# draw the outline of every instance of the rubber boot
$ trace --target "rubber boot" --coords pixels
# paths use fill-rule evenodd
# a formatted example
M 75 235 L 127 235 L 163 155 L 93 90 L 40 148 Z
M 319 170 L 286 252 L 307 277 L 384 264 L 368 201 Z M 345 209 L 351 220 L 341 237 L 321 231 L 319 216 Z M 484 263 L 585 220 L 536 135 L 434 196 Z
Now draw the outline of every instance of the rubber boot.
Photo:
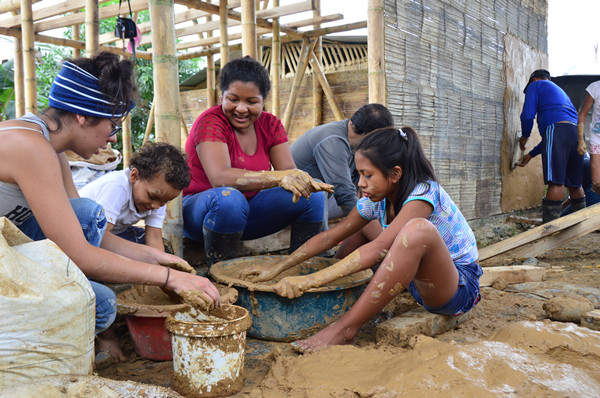
M 575 199 L 570 199 L 570 204 L 571 212 L 574 212 L 585 208 L 586 206 L 586 198 L 584 195 L 583 197 Z
M 312 237 L 318 234 L 323 231 L 325 227 L 323 222 L 301 222 L 297 221 L 292 224 L 291 232 L 290 245 L 290 254 L 297 249 L 308 240 Z
M 216 232 L 211 230 L 205 226 L 203 226 L 203 232 L 204 246 L 207 262 L 209 269 L 214 263 L 235 257 L 238 253 L 241 246 L 241 237 L 243 232 L 225 234 Z
M 542 220 L 544 224 L 551 221 L 559 218 L 561 214 L 562 208 L 562 201 L 548 200 L 544 197 L 542 200 Z

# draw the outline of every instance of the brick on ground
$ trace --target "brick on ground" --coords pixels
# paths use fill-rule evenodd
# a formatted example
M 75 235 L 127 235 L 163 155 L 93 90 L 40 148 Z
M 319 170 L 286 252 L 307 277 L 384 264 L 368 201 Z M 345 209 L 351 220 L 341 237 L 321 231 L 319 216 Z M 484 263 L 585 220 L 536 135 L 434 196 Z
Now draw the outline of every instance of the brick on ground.
M 378 325 L 376 329 L 376 339 L 378 343 L 383 343 L 403 347 L 408 346 L 411 337 L 421 334 L 433 337 L 452 329 L 461 323 L 469 319 L 471 315 L 470 312 L 457 317 L 434 314 L 427 311 L 423 308 L 419 308 L 400 315 Z

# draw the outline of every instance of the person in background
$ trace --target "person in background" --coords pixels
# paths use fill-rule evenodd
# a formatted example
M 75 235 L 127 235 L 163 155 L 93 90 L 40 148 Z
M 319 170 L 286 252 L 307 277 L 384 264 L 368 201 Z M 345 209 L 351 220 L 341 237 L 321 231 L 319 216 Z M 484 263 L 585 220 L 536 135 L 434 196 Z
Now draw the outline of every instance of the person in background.
M 569 191 L 572 212 L 585 208 L 585 194 L 582 187 L 583 165 L 583 154 L 586 148 L 581 146 L 584 137 L 578 137 L 577 114 L 573 105 L 566 93 L 551 80 L 550 72 L 540 68 L 532 73 L 524 90 L 525 99 L 521 116 L 522 137 L 519 142 L 520 148 L 524 150 L 533 127 L 534 119 L 537 113 L 538 128 L 542 138 L 541 143 L 525 155 L 519 166 L 523 167 L 527 165 L 531 159 L 541 153 L 542 159 L 544 183 L 548 185 L 546 194 L 542 201 L 542 221 L 546 223 L 560 217 L 565 185 Z
M 590 162 L 590 157 L 587 153 L 584 155 L 583 166 L 583 177 L 582 186 L 584 190 L 585 194 L 586 202 L 586 207 L 589 207 L 600 202 L 600 195 L 593 190 L 593 186 L 592 182 Z M 561 214 L 561 217 L 572 213 L 573 211 L 571 208 L 569 198 L 562 203 L 563 210 Z
M 329 123 L 312 128 L 300 136 L 291 146 L 292 155 L 297 167 L 310 174 L 312 178 L 318 179 L 334 186 L 334 194 L 329 196 L 328 205 L 328 215 L 329 219 L 347 216 L 354 207 L 358 199 L 357 191 L 358 175 L 354 160 L 354 147 L 366 133 L 382 127 L 393 126 L 394 122 L 391 114 L 387 108 L 380 104 L 374 103 L 361 106 L 349 119 Z
M 579 146 L 585 151 L 587 149 L 584 138 L 585 125 L 588 113 L 592 108 L 592 117 L 590 125 L 590 135 L 589 139 L 590 145 L 589 152 L 590 156 L 591 178 L 591 185 L 593 190 L 600 195 L 600 80 L 590 84 L 586 89 L 586 97 L 578 115 L 578 134 L 580 138 Z
M 190 184 L 190 177 L 185 152 L 167 143 L 156 143 L 148 142 L 136 151 L 132 157 L 128 169 L 111 172 L 89 183 L 79 191 L 80 196 L 89 198 L 102 205 L 108 221 L 106 230 L 124 239 L 149 246 L 164 251 L 162 232 L 167 203 L 178 196 L 184 188 Z M 144 220 L 144 228 L 133 226 L 141 220 Z
M 86 159 L 116 140 L 121 122 L 133 106 L 137 90 L 134 82 L 133 63 L 128 60 L 120 61 L 118 56 L 107 52 L 102 52 L 92 57 L 66 60 L 53 83 L 49 95 L 49 107 L 39 116 L 30 113 L 18 119 L 0 122 L 0 216 L 4 216 L 33 240 L 50 239 L 78 266 L 89 279 L 96 298 L 96 350 L 111 351 L 121 356 L 120 348 L 114 342 L 114 335 L 104 335 L 116 316 L 117 302 L 115 294 L 111 289 L 97 282 L 143 284 L 163 287 L 178 293 L 193 290 L 201 291 L 213 306 L 220 306 L 220 295 L 215 286 L 207 279 L 161 265 L 171 262 L 174 256 L 144 245 L 134 244 L 105 231 L 107 221 L 102 206 L 87 198 L 79 198 L 64 151 L 69 150 Z
M 290 246 L 293 251 L 311 237 L 324 230 L 326 224 L 325 195 L 322 191 L 332 191 L 332 186 L 314 181 L 309 174 L 297 169 L 291 155 L 286 132 L 281 122 L 276 116 L 263 111 L 264 102 L 270 90 L 269 72 L 256 60 L 248 56 L 228 62 L 222 69 L 219 78 L 219 85 L 222 94 L 221 103 L 203 112 L 193 124 L 185 146 L 192 177 L 191 185 L 184 190 L 183 205 L 184 237 L 203 243 L 208 265 L 237 256 L 241 240 L 255 239 L 274 233 L 292 224 Z
M 400 129 L 384 128 L 371 132 L 356 146 L 355 161 L 360 176 L 359 185 L 364 195 L 347 217 L 325 232 L 314 237 L 280 263 L 266 267 L 258 263 L 245 270 L 241 276 L 251 281 L 267 280 L 331 247 L 338 242 L 358 232 L 374 220 L 381 224 L 383 231 L 376 239 L 361 246 L 338 262 L 313 274 L 282 278 L 274 287 L 275 293 L 288 298 L 299 297 L 308 289 L 325 285 L 339 278 L 379 265 L 365 290 L 354 305 L 339 320 L 307 339 L 293 343 L 293 348 L 303 353 L 333 345 L 352 344 L 359 329 L 404 289 L 408 289 L 419 304 L 432 313 L 457 316 L 470 310 L 480 301 L 479 279 L 483 272 L 477 261 L 479 256 L 474 234 L 459 209 L 436 179 L 433 168 L 425 156 L 416 132 L 407 126 Z

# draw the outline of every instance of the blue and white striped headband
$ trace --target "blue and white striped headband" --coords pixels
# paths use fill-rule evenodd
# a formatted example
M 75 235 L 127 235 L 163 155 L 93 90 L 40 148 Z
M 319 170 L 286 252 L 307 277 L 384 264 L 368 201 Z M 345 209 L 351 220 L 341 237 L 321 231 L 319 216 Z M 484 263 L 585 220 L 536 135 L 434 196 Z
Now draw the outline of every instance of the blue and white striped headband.
M 134 104 L 127 106 L 121 102 L 113 115 L 114 103 L 107 100 L 107 96 L 101 92 L 98 82 L 98 78 L 69 61 L 65 61 L 62 68 L 52 84 L 49 96 L 49 106 L 71 112 L 79 115 L 103 118 L 119 118 L 124 116 L 133 108 Z

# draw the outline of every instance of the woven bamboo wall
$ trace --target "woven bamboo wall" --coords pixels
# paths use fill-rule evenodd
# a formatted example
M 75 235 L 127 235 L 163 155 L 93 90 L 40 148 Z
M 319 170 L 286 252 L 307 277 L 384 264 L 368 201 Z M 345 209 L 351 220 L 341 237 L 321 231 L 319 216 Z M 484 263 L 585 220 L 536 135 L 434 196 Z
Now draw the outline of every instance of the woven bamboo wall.
M 336 99 L 344 115 L 348 118 L 361 106 L 368 103 L 368 82 L 366 69 L 350 71 L 329 73 L 326 76 Z M 312 127 L 312 75 L 305 75 L 294 109 L 294 113 L 288 135 L 291 143 Z M 205 110 L 207 105 L 206 96 L 206 88 L 181 92 L 180 97 L 181 111 L 186 124 L 189 129 L 197 117 Z M 282 100 L 280 114 L 284 114 L 287 104 L 286 100 L 289 96 L 294 76 L 281 79 L 280 87 Z M 335 120 L 333 113 L 325 98 L 322 105 L 323 109 L 323 123 L 328 123 Z M 271 109 L 270 97 L 268 97 L 265 106 L 267 110 Z
M 500 202 L 502 189 L 501 166 L 501 152 L 504 129 L 504 109 L 503 102 L 506 86 L 503 76 L 504 60 L 504 37 L 508 32 L 535 50 L 547 54 L 547 1 L 541 0 L 385 0 L 385 63 L 389 107 L 394 115 L 396 124 L 413 126 L 420 135 L 425 151 L 432 162 L 440 181 L 468 219 L 483 217 L 502 213 Z M 525 81 L 531 71 L 526 71 Z

